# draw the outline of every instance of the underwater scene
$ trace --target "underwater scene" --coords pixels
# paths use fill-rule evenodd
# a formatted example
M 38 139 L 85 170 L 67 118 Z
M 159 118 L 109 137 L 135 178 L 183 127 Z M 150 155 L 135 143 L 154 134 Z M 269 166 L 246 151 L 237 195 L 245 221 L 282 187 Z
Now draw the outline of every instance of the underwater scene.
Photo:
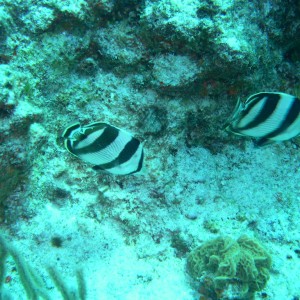
M 0 0 L 0 300 L 261 300 L 300 300 L 300 126 L 300 0 L 39 0 Z

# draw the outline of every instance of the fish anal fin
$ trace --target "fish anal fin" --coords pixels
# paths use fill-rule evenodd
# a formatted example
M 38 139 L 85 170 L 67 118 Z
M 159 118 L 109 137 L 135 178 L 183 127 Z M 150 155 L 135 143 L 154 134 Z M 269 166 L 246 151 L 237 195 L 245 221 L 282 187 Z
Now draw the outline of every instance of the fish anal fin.
M 262 147 L 273 144 L 276 142 L 273 140 L 271 140 L 267 138 L 262 138 L 258 139 L 255 143 L 255 146 L 260 147 Z

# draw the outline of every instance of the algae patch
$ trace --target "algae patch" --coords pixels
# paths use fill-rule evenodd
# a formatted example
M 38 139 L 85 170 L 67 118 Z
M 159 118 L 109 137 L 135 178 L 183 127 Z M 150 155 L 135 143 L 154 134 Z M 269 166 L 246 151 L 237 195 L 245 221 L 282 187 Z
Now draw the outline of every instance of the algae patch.
M 246 236 L 242 236 L 236 241 L 228 237 L 220 237 L 207 242 L 193 250 L 189 255 L 187 259 L 187 270 L 189 274 L 193 279 L 200 280 L 200 293 L 205 297 L 216 299 L 245 299 L 243 300 L 253 299 L 255 292 L 261 290 L 265 287 L 270 275 L 269 274 L 271 266 L 271 258 L 267 251 L 262 246 L 259 242 Z

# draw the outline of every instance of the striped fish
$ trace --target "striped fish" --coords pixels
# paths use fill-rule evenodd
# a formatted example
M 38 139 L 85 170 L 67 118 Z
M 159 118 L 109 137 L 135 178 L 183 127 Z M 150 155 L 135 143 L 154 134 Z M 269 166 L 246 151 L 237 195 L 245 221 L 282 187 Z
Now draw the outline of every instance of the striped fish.
M 297 136 L 300 134 L 300 100 L 296 97 L 288 94 L 277 92 L 263 92 L 252 95 L 244 102 L 238 101 L 232 116 L 227 123 L 225 127 L 227 131 L 240 135 L 258 138 L 257 145 L 262 146 L 275 142 L 288 140 Z
M 65 139 L 65 146 L 68 151 L 82 160 L 86 162 L 94 165 L 93 170 L 103 170 L 116 175 L 126 175 L 138 172 L 142 169 L 144 156 L 143 145 L 140 141 L 124 131 L 109 124 L 99 122 L 95 122 L 88 125 L 81 126 L 80 123 L 76 123 L 66 128 L 63 134 L 63 138 Z

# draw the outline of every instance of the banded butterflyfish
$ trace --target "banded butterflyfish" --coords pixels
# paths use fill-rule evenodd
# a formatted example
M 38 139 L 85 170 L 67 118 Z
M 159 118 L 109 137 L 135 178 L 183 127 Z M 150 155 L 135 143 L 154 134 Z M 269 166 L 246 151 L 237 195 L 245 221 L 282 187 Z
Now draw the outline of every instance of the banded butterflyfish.
M 102 170 L 117 175 L 126 175 L 138 172 L 142 169 L 144 156 L 143 145 L 139 140 L 122 130 L 106 123 L 99 122 L 95 122 L 88 125 L 80 125 L 80 123 L 76 123 L 66 128 L 63 133 L 64 143 L 67 150 L 74 155 L 86 162 L 94 165 L 93 170 Z
M 252 95 L 244 102 L 238 100 L 237 104 L 231 117 L 225 126 L 226 130 L 235 134 L 250 137 L 257 138 L 257 146 L 263 146 L 272 143 L 292 139 L 300 134 L 300 101 L 297 97 L 287 94 L 279 92 L 263 92 Z

